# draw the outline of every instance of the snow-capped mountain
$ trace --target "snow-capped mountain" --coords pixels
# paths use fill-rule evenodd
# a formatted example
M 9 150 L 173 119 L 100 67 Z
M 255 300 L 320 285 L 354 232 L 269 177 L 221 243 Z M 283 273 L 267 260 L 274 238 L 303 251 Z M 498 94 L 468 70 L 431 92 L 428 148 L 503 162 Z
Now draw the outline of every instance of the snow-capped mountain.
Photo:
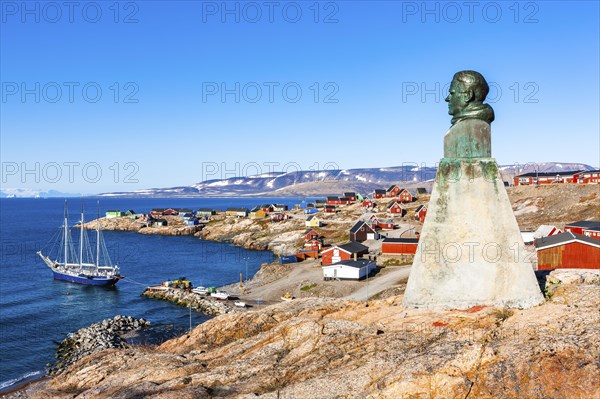
M 82 195 L 79 193 L 65 193 L 53 190 L 44 191 L 26 188 L 3 188 L 0 192 L 0 198 L 43 198 L 62 197 L 75 197 Z
M 364 193 L 371 192 L 375 189 L 387 188 L 391 184 L 401 184 L 405 187 L 412 188 L 419 186 L 430 186 L 438 169 L 434 167 L 419 166 L 414 164 L 392 167 L 313 171 L 276 172 L 252 176 L 207 180 L 188 186 L 146 189 L 127 192 L 104 193 L 100 196 L 123 197 L 191 197 L 244 196 L 296 196 L 305 193 L 309 195 L 322 195 L 333 194 L 338 195 L 344 190 Z M 500 167 L 503 179 L 509 182 L 515 175 L 534 171 L 537 167 L 538 172 L 550 172 L 576 170 L 593 170 L 594 168 L 586 164 L 547 162 L 543 163 L 522 165 L 506 165 Z

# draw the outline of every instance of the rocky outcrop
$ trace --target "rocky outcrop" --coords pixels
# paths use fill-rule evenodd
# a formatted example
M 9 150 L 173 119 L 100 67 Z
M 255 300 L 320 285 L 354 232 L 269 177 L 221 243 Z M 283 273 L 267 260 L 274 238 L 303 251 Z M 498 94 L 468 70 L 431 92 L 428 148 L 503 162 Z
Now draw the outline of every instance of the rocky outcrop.
M 150 322 L 143 319 L 136 319 L 130 316 L 124 316 L 118 315 L 111 319 L 106 319 L 102 321 L 81 329 L 76 332 L 71 334 L 58 345 L 56 357 L 59 361 L 47 371 L 50 374 L 57 374 L 63 371 L 69 366 L 84 357 L 98 352 L 108 348 L 124 348 L 128 347 L 127 342 L 123 339 L 123 335 L 128 332 L 136 330 L 149 326 Z
M 174 236 L 187 236 L 194 235 L 203 229 L 203 224 L 192 226 L 187 226 L 180 217 L 174 216 L 164 216 L 163 218 L 167 220 L 168 226 L 146 227 L 146 218 L 142 217 L 132 218 L 128 216 L 121 217 L 107 218 L 105 217 L 85 223 L 84 228 L 91 230 L 95 230 L 100 222 L 100 230 L 122 231 L 137 232 L 143 234 L 150 234 Z
M 600 302 L 598 281 L 585 279 L 562 280 L 551 299 L 538 307 L 522 310 L 476 307 L 466 310 L 418 310 L 402 308 L 402 295 L 369 303 L 317 298 L 297 300 L 271 306 L 255 311 L 218 316 L 194 329 L 191 333 L 166 342 L 153 350 L 133 348 L 107 350 L 85 357 L 57 376 L 33 397 L 41 399 L 82 398 L 266 398 L 368 398 L 373 399 L 446 398 L 511 399 L 572 399 L 595 398 L 600 395 L 597 337 L 600 333 L 597 310 Z
M 227 302 L 211 299 L 198 294 L 181 289 L 162 287 L 149 287 L 145 289 L 142 295 L 147 297 L 164 300 L 175 303 L 182 306 L 190 306 L 194 309 L 209 315 L 218 315 L 232 313 L 238 313 L 242 310 L 235 307 Z

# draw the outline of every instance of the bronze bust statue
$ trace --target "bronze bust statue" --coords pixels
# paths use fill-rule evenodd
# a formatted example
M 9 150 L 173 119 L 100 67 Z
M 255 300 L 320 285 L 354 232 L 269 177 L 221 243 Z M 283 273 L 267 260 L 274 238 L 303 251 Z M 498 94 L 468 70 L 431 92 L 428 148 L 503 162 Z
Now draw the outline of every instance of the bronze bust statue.
M 478 119 L 487 122 L 489 125 L 494 119 L 494 112 L 491 106 L 483 103 L 489 91 L 489 86 L 484 77 L 479 72 L 468 70 L 456 72 L 452 80 L 448 95 L 445 100 L 448 104 L 448 113 L 453 116 L 451 123 L 452 125 L 463 120 L 470 119 Z

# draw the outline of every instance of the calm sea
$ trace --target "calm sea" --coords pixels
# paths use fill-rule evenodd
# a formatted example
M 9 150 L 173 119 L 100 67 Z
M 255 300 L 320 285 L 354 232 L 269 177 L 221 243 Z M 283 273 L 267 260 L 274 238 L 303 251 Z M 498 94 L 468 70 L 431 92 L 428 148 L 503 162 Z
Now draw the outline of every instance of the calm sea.
M 167 302 L 140 297 L 145 286 L 184 276 L 197 285 L 218 286 L 239 281 L 239 273 L 254 275 L 262 263 L 273 261 L 273 254 L 265 251 L 250 251 L 227 244 L 204 241 L 194 237 L 181 237 L 146 235 L 128 232 L 104 232 L 104 237 L 113 262 L 119 264 L 123 278 L 114 288 L 86 286 L 53 280 L 51 272 L 37 255 L 35 251 L 45 248 L 62 224 L 64 199 L 0 199 L 0 390 L 21 380 L 39 374 L 48 362 L 53 362 L 55 347 L 70 332 L 118 314 L 147 318 L 159 329 L 178 332 L 190 326 L 190 310 Z M 203 207 L 222 209 L 229 207 L 251 207 L 264 203 L 283 203 L 291 206 L 301 201 L 297 198 L 201 199 L 111 199 L 100 199 L 100 215 L 110 209 L 133 210 L 139 213 L 147 213 L 152 208 L 171 207 L 196 209 Z M 82 199 L 68 199 L 69 223 L 74 225 L 79 217 Z M 96 199 L 85 198 L 86 220 L 94 219 L 96 214 Z M 193 312 L 191 324 L 196 325 L 208 319 L 205 315 Z

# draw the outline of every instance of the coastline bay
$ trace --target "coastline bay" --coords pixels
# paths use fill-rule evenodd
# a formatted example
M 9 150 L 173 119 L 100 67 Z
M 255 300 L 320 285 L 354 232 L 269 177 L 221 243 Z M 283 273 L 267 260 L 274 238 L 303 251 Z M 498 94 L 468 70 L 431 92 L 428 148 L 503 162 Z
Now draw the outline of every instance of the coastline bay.
M 251 251 L 228 244 L 201 240 L 190 236 L 167 236 L 145 235 L 129 232 L 103 231 L 113 263 L 118 263 L 125 278 L 113 288 L 85 286 L 53 280 L 50 271 L 36 255 L 36 251 L 45 247 L 62 223 L 63 199 L 0 199 L 0 237 L 2 248 L 0 268 L 0 390 L 10 386 L 25 376 L 44 369 L 45 365 L 54 361 L 55 345 L 69 333 L 91 324 L 119 314 L 148 319 L 157 328 L 169 328 L 171 332 L 182 331 L 189 327 L 189 310 L 170 303 L 140 297 L 145 286 L 186 275 L 195 285 L 218 286 L 235 282 L 248 265 L 249 276 L 257 272 L 262 263 L 273 261 L 273 255 L 266 251 Z M 229 207 L 250 207 L 266 202 L 280 202 L 291 206 L 301 200 L 294 198 L 252 198 L 158 199 L 100 198 L 100 215 L 109 209 L 132 209 L 139 213 L 148 212 L 151 208 L 166 207 L 196 208 L 207 207 L 222 209 Z M 82 199 L 73 198 L 68 201 L 70 226 L 78 222 Z M 96 198 L 84 198 L 86 221 L 96 218 Z M 208 320 L 208 316 L 193 311 L 191 324 L 196 325 Z

